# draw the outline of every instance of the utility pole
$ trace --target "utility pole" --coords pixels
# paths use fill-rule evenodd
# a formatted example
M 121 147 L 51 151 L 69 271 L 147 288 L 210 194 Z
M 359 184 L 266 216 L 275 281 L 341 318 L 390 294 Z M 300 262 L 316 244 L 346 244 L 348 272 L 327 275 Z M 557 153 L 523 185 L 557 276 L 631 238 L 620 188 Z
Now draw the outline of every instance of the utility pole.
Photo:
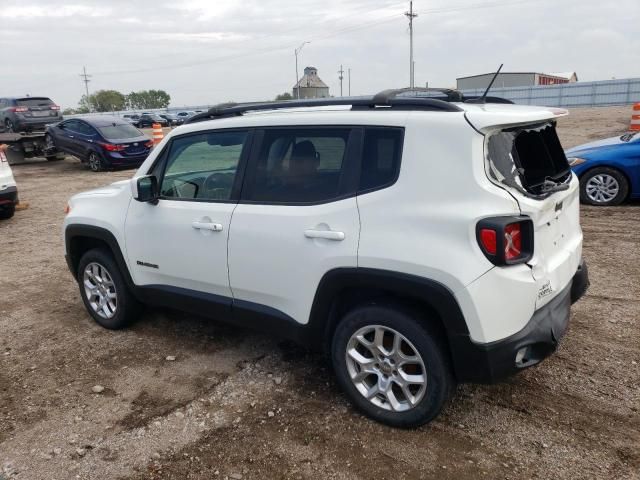
M 409 19 L 410 48 L 410 60 L 409 58 L 410 68 L 409 72 L 410 76 L 410 85 L 409 83 L 410 88 L 414 88 L 414 72 L 413 49 L 413 19 L 419 15 L 413 12 L 413 1 L 410 1 L 410 8 L 408 12 L 405 12 L 405 16 Z
M 343 67 L 344 66 L 340 65 L 340 70 L 338 71 L 339 75 L 340 85 L 340 97 L 344 96 L 343 95 L 343 74 L 344 72 Z
M 92 75 L 87 74 L 85 65 L 84 67 L 83 65 L 83 73 L 79 76 L 84 80 L 82 80 L 85 84 L 85 88 L 87 105 L 89 109 L 90 112 L 91 110 L 91 105 L 89 99 L 89 92 L 88 85 L 91 80 L 90 79 Z
M 296 92 L 296 98 L 299 99 L 300 97 L 299 87 L 298 84 L 299 80 L 298 71 L 298 55 L 301 51 L 303 49 L 304 45 L 310 43 L 309 41 L 304 41 L 299 47 L 294 50 L 295 58 L 296 80 L 295 88 Z
M 348 68 L 348 95 L 351 96 L 351 68 Z

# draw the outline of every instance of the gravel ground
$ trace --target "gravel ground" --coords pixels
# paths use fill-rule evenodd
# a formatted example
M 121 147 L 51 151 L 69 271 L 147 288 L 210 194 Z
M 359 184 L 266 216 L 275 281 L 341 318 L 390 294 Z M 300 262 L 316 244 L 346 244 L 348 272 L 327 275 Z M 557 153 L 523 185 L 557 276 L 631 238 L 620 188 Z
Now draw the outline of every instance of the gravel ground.
M 394 430 L 365 419 L 352 409 L 336 386 L 324 359 L 286 342 L 168 310 L 148 310 L 132 328 L 118 332 L 104 330 L 90 320 L 64 262 L 60 229 L 66 200 L 73 193 L 131 176 L 131 171 L 92 174 L 71 157 L 57 163 L 35 162 L 13 167 L 24 208 L 0 227 L 0 479 L 84 479 L 119 480 L 244 478 L 365 479 L 589 478 L 640 479 L 640 265 L 640 203 L 605 209 L 584 207 L 581 216 L 585 236 L 584 255 L 589 265 L 592 285 L 587 296 L 573 307 L 570 328 L 556 356 L 497 386 L 462 385 L 439 420 L 413 431 Z M 570 118 L 559 121 L 562 140 L 567 146 L 619 133 L 627 127 L 630 108 L 575 110 Z

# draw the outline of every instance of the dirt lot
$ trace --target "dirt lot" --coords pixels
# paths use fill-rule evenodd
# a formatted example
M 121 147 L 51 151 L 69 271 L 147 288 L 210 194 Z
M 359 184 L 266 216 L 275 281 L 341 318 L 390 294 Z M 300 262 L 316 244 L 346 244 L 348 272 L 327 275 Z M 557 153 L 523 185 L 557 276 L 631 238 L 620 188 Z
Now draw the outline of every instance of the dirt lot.
M 339 391 L 323 359 L 279 340 L 171 311 L 150 309 L 129 331 L 105 331 L 90 320 L 64 262 L 60 229 L 66 200 L 73 193 L 131 176 L 132 171 L 92 174 L 71 157 L 56 163 L 35 162 L 14 167 L 22 201 L 29 206 L 0 225 L 0 479 L 173 479 L 358 478 L 362 479 L 593 478 L 622 479 L 640 478 L 640 212 L 640 203 L 607 209 L 583 208 L 584 254 L 589 265 L 592 284 L 589 294 L 574 306 L 570 328 L 557 354 L 536 368 L 530 369 L 502 384 L 493 386 L 462 385 L 440 419 L 415 431 L 394 430 L 372 422 L 355 413 Z M 628 126 L 629 107 L 574 111 L 572 118 L 560 120 L 561 135 L 566 146 L 618 133 Z M 91 392 L 96 384 L 105 387 L 101 393 Z

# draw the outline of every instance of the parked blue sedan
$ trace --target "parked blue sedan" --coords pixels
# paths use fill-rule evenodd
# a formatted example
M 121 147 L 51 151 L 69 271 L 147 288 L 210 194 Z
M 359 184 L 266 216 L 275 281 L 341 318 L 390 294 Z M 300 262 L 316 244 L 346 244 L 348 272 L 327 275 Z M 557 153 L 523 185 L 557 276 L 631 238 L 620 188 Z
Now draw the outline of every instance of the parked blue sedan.
M 91 170 L 96 171 L 119 167 L 139 167 L 153 149 L 153 143 L 149 137 L 126 121 L 118 117 L 105 115 L 70 119 L 59 123 L 47 126 L 45 141 L 47 152 L 64 152 L 75 156 L 88 165 Z
M 640 132 L 631 132 L 618 137 L 614 137 L 578 146 L 570 149 L 565 152 L 572 169 L 580 179 L 580 197 L 582 202 L 593 205 L 604 206 L 617 205 L 630 198 L 640 198 Z

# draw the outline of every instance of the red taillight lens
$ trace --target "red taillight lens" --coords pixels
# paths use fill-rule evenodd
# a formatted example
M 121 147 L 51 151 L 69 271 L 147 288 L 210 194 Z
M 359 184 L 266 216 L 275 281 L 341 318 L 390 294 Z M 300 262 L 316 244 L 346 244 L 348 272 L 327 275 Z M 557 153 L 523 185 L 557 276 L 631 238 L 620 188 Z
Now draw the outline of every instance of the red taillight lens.
M 491 229 L 480 229 L 480 238 L 481 244 L 485 251 L 491 255 L 495 255 L 497 250 L 497 238 L 496 231 Z
M 99 142 L 97 143 L 102 146 L 105 150 L 112 152 L 117 152 L 125 150 L 125 146 L 121 145 L 107 143 Z
M 476 229 L 477 240 L 484 254 L 493 264 L 501 266 L 524 263 L 530 260 L 533 254 L 534 233 L 533 224 L 530 218 L 525 216 L 505 216 L 481 219 L 478 223 Z
M 52 110 L 60 110 L 60 107 L 57 105 L 51 105 L 49 108 Z
M 147 148 L 152 148 L 154 146 L 153 141 L 149 141 L 144 144 L 144 146 Z
M 513 223 L 505 226 L 504 231 L 505 260 L 509 261 L 517 259 L 522 255 L 522 232 L 520 223 Z
M 12 112 L 16 112 L 20 113 L 22 112 L 26 112 L 29 110 L 28 107 L 13 107 L 9 109 Z

